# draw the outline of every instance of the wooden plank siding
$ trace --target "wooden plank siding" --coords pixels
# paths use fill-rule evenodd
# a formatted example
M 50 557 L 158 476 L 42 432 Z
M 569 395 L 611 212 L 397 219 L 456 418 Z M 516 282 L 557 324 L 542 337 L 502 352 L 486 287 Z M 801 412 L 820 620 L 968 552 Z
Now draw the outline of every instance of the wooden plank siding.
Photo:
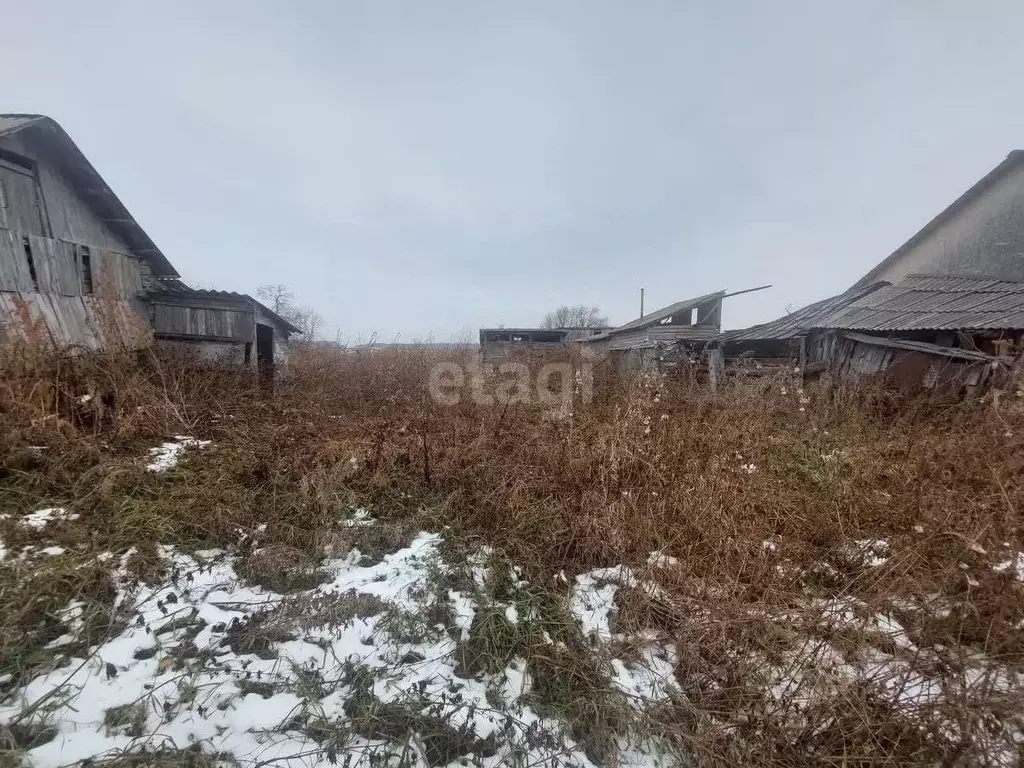
M 33 291 L 35 287 L 32 280 L 28 261 L 25 255 L 22 237 L 19 233 L 5 229 L 0 229 L 0 291 L 29 292 Z
M 666 324 L 632 330 L 612 335 L 607 348 L 613 351 L 650 346 L 657 344 L 670 344 L 680 341 L 708 341 L 718 334 L 719 330 L 718 326 L 706 326 L 700 325 L 694 326 Z
M 106 250 L 92 250 L 91 261 L 95 293 L 101 296 L 114 296 L 122 298 L 134 298 L 143 290 L 140 260 L 127 254 Z
M 133 299 L 143 290 L 143 273 L 145 269 L 140 259 L 130 254 L 94 248 L 71 242 L 51 239 L 0 228 L 0 291 L 34 291 L 80 297 L 85 293 L 83 276 L 84 254 L 88 252 L 92 282 L 92 292 L 100 296 Z M 33 283 L 24 244 L 27 239 L 37 280 Z
M 253 336 L 255 324 L 253 312 L 235 308 L 197 307 L 177 304 L 153 303 L 152 308 L 153 331 L 159 336 L 187 337 L 198 337 L 245 342 L 253 341 Z
M 82 296 L 82 285 L 75 244 L 27 234 L 26 239 L 31 253 L 36 275 L 38 291 L 42 293 L 49 293 L 70 296 Z M 27 257 L 23 252 L 23 259 L 27 261 Z
M 139 316 L 128 301 L 53 294 L 0 292 L 0 317 L 3 336 L 48 343 L 60 348 L 75 347 L 97 350 L 105 346 L 120 345 L 131 349 L 142 347 L 151 340 L 151 334 L 143 318 Z
M 51 330 L 47 324 L 37 300 L 41 294 L 8 292 L 0 292 L 0 328 L 5 339 L 19 338 L 31 341 L 53 343 Z

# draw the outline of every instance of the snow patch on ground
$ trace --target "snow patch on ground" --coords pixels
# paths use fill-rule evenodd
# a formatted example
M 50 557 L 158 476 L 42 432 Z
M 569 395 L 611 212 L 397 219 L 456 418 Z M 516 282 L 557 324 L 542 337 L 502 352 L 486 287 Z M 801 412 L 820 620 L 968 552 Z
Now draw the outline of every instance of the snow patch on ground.
M 577 576 L 569 600 L 570 611 L 579 622 L 585 636 L 602 643 L 617 639 L 627 639 L 613 630 L 613 618 L 618 609 L 616 598 L 621 588 L 636 588 L 651 596 L 663 596 L 663 590 L 656 584 L 638 579 L 630 568 L 622 566 L 615 568 L 598 568 Z M 651 641 L 639 648 L 641 659 L 639 663 L 632 663 L 614 657 L 611 661 L 614 671 L 613 682 L 619 689 L 636 701 L 646 702 L 663 700 L 680 690 L 674 677 L 677 658 L 674 644 Z
M 166 442 L 157 447 L 150 449 L 151 460 L 147 465 L 148 471 L 163 472 L 177 465 L 185 449 L 193 447 L 200 448 L 208 445 L 212 442 L 208 440 L 201 440 L 188 436 L 175 436 L 173 441 Z
M 343 527 L 356 527 L 372 525 L 376 522 L 372 517 L 370 511 L 364 508 L 356 508 L 350 518 L 343 519 L 338 523 Z
M 51 508 L 44 508 L 30 513 L 22 518 L 20 522 L 22 526 L 32 528 L 36 530 L 41 530 L 52 522 L 64 520 L 72 521 L 79 519 L 78 513 L 71 513 L 66 509 L 62 507 L 53 507 Z
M 678 558 L 664 554 L 662 551 L 658 550 L 650 553 L 647 561 L 647 565 L 654 568 L 670 568 L 678 566 L 680 562 Z
M 0 704 L 0 725 L 35 707 L 34 721 L 56 728 L 55 738 L 28 751 L 26 758 L 36 768 L 54 768 L 129 751 L 198 745 L 207 753 L 230 754 L 237 765 L 311 766 L 388 764 L 405 751 L 409 767 L 449 763 L 423 754 L 422 733 L 414 739 L 359 727 L 359 707 L 371 701 L 374 720 L 393 710 L 428 720 L 446 734 L 468 734 L 468 741 L 448 755 L 452 762 L 496 767 L 522 757 L 524 765 L 592 766 L 564 722 L 537 713 L 524 698 L 532 690 L 524 659 L 514 659 L 502 673 L 459 677 L 459 646 L 468 638 L 479 603 L 472 592 L 438 587 L 437 574 L 451 571 L 439 554 L 440 535 L 421 532 L 408 546 L 365 568 L 350 556 L 325 563 L 330 579 L 314 589 L 286 595 L 243 583 L 236 573 L 234 555 L 214 550 L 189 555 L 166 546 L 160 550 L 168 565 L 166 582 L 154 585 L 138 584 L 125 570 L 128 554 L 106 560 L 113 567 L 120 563 L 116 611 L 126 621 L 116 635 L 27 682 Z M 629 660 L 611 658 L 610 680 L 639 707 L 674 690 L 675 649 L 651 644 Z M 609 615 L 617 588 L 636 581 L 628 569 L 606 569 L 579 577 L 571 601 L 588 628 L 609 640 Z M 83 604 L 71 603 L 60 619 L 68 631 L 48 645 L 57 650 L 78 643 L 85 626 Z M 622 744 L 621 765 L 650 766 L 666 764 L 665 751 L 652 744 Z M 515 605 L 501 606 L 511 623 L 521 620 Z M 472 581 L 483 580 L 474 564 Z M 129 714 L 111 719 L 111 711 Z
M 573 615 L 580 623 L 584 635 L 606 641 L 612 638 L 611 620 L 616 610 L 615 598 L 621 586 L 633 586 L 637 581 L 628 566 L 617 568 L 598 568 L 579 575 L 575 578 L 575 585 L 570 595 L 569 608 Z

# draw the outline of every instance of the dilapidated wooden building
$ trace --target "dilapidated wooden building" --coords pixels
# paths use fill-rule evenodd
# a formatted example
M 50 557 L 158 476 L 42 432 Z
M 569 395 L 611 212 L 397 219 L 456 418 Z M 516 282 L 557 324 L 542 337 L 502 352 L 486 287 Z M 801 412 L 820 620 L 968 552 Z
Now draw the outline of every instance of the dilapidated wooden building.
M 528 351 L 543 351 L 562 350 L 568 347 L 569 342 L 585 339 L 606 332 L 607 328 L 482 328 L 479 333 L 480 337 L 480 347 L 482 362 L 489 364 L 497 364 L 513 358 L 518 354 Z
M 720 332 L 722 300 L 726 295 L 725 290 L 677 302 L 607 331 L 579 340 L 580 348 L 584 355 L 592 357 L 600 356 L 607 353 L 649 349 L 681 342 L 704 342 L 716 336 Z
M 1019 386 L 1024 364 L 1024 151 L 1015 150 L 844 293 L 813 304 L 772 322 L 723 333 L 710 342 L 707 356 L 729 373 L 760 374 L 791 366 L 806 374 L 825 372 L 840 379 L 885 379 L 902 386 L 916 385 L 968 393 L 988 384 Z
M 249 365 L 281 367 L 287 365 L 287 337 L 300 331 L 297 327 L 248 295 L 224 291 L 192 289 L 177 279 L 163 279 L 145 295 L 150 324 L 158 343 L 189 344 L 204 358 Z
M 584 357 L 609 362 L 622 373 L 636 371 L 649 364 L 657 364 L 665 350 L 690 346 L 702 347 L 720 332 L 722 303 L 727 294 L 724 290 L 671 304 L 620 326 L 577 341 L 578 347 Z
M 720 334 L 711 341 L 709 346 L 719 350 L 727 372 L 751 375 L 770 375 L 781 369 L 807 366 L 807 338 L 811 330 L 823 318 L 887 284 L 883 282 L 862 287 L 855 287 L 841 294 L 827 298 L 791 312 L 775 320 L 747 328 L 727 331 Z
M 900 386 L 918 386 L 970 395 L 990 383 L 1017 386 L 1024 368 L 1024 282 L 927 275 L 911 275 L 893 285 L 884 285 L 815 318 L 807 340 L 808 366 L 820 362 L 822 368 L 842 378 L 882 377 Z
M 280 362 L 284 342 L 297 328 L 245 294 L 193 290 L 180 281 L 178 273 L 59 124 L 44 115 L 4 114 L 0 116 L 0 327 L 5 335 L 30 335 L 59 347 L 97 349 L 116 344 L 135 349 L 156 340 L 188 344 L 206 356 L 224 356 L 250 364 Z
M 791 369 L 803 376 L 825 374 L 837 381 L 882 381 L 902 387 L 920 387 L 968 396 L 989 385 L 1018 386 L 1024 370 L 1024 282 L 927 275 L 910 275 L 895 284 L 884 282 L 852 288 L 843 294 L 818 302 L 770 323 L 721 334 L 710 343 L 706 352 L 710 367 L 718 366 L 725 375 L 761 375 Z

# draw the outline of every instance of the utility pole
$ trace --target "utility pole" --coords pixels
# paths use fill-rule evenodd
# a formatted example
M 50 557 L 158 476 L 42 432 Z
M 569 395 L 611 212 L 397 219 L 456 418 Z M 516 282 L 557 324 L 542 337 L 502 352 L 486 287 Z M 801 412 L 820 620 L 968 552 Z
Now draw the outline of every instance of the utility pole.
M 641 287 L 640 292 L 640 318 L 642 319 L 644 316 L 644 293 L 645 289 Z

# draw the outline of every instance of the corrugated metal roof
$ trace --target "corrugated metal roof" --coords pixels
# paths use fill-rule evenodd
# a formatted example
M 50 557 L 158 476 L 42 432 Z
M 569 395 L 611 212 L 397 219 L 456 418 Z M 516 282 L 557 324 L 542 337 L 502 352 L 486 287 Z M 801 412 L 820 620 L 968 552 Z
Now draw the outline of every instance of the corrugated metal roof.
M 42 119 L 42 116 L 29 114 L 2 114 L 0 117 L 0 135 L 23 128 L 32 123 Z
M 664 320 L 680 312 L 691 311 L 696 307 L 716 299 L 721 299 L 727 292 L 723 290 L 717 292 L 677 302 L 603 333 L 579 340 L 583 343 L 603 340 L 630 331 L 655 326 Z M 677 327 L 690 327 L 688 326 L 673 326 Z
M 189 296 L 203 298 L 213 298 L 234 300 L 238 301 L 251 299 L 246 294 L 210 289 L 199 289 L 190 287 L 179 279 L 160 279 L 159 288 L 148 292 L 152 296 L 168 295 Z
M 618 351 L 639 348 L 647 348 L 662 344 L 671 344 L 687 341 L 707 341 L 717 336 L 717 329 L 712 326 L 690 326 L 663 325 L 642 329 L 634 329 L 613 337 L 609 343 L 608 350 Z
M 715 339 L 724 344 L 763 341 L 782 341 L 798 337 L 814 326 L 817 319 L 829 313 L 846 306 L 889 283 L 878 283 L 873 285 L 851 289 L 843 293 L 823 300 L 794 311 L 776 320 L 747 328 L 728 331 L 721 334 Z
M 874 331 L 945 330 L 974 330 L 1024 329 L 1024 283 L 955 277 L 912 275 L 898 283 L 883 287 L 845 306 L 841 306 L 814 320 L 814 327 Z
M 609 333 L 613 335 L 636 328 L 641 328 L 653 325 L 680 312 L 691 310 L 711 300 L 723 297 L 727 291 L 723 290 L 686 300 L 669 305 L 616 328 Z
M 61 172 L 81 196 L 112 231 L 124 240 L 134 254 L 147 260 L 157 276 L 177 276 L 178 274 L 167 258 L 161 252 L 61 126 L 51 118 L 36 114 L 0 114 L 0 135 L 26 130 L 33 140 L 52 151 Z

